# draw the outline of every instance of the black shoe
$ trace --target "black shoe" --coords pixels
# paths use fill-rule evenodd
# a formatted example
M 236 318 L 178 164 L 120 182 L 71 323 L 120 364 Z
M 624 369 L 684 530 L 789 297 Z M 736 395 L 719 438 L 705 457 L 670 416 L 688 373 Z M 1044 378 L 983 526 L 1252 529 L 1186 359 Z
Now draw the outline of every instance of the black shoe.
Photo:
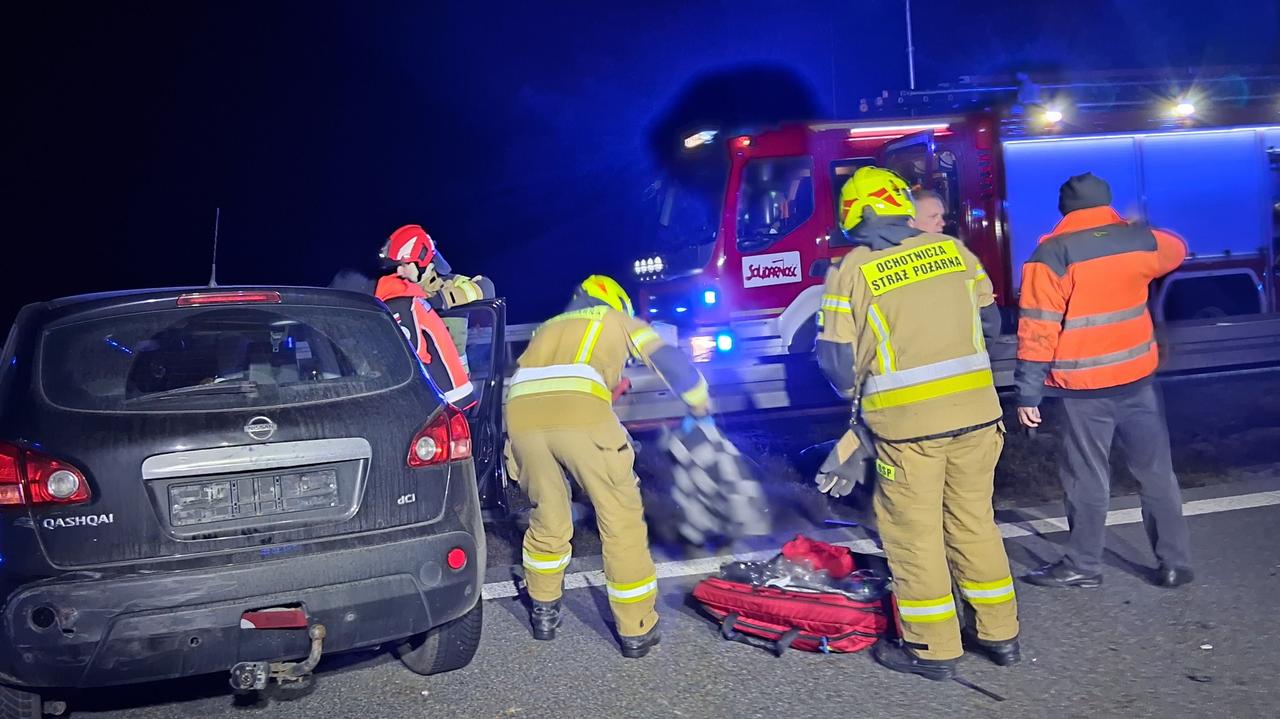
M 533 637 L 537 640 L 549 641 L 555 638 L 557 628 L 561 625 L 563 618 L 560 599 L 553 602 L 532 601 L 531 621 Z
M 1161 566 L 1158 570 L 1157 575 L 1157 584 L 1162 587 L 1169 588 L 1175 588 L 1189 583 L 1194 580 L 1194 575 L 1191 569 L 1187 568 L 1178 568 L 1165 566 Z
M 1001 641 L 989 641 L 978 638 L 975 633 L 965 632 L 962 636 L 963 643 L 966 648 L 983 655 L 995 664 L 1001 666 L 1009 666 L 1021 662 L 1020 644 L 1018 637 Z
M 873 657 L 881 665 L 898 672 L 914 674 L 936 681 L 944 681 L 954 678 L 958 659 L 942 660 L 932 660 L 920 658 L 909 648 L 897 642 L 880 641 L 873 650 Z
M 641 658 L 648 654 L 651 648 L 659 644 L 661 636 L 656 625 L 645 634 L 637 636 L 620 636 L 621 653 L 626 658 Z
M 1103 580 L 1101 573 L 1085 573 L 1078 570 L 1067 560 L 1062 560 L 1056 563 L 1045 565 L 1021 577 L 1022 581 L 1035 585 L 1056 588 L 1067 588 L 1071 587 L 1094 588 L 1101 586 Z

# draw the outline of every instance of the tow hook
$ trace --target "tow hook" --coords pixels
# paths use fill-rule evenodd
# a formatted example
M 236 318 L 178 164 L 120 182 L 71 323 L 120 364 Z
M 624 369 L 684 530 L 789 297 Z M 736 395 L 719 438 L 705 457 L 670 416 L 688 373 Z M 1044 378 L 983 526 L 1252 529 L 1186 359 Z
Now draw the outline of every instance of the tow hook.
M 252 691 L 265 689 L 269 681 L 274 680 L 283 684 L 301 681 L 313 671 L 321 659 L 326 630 L 323 624 L 315 624 L 308 628 L 308 635 L 311 641 L 309 656 L 303 662 L 241 662 L 232 667 L 230 674 L 230 686 L 237 691 Z

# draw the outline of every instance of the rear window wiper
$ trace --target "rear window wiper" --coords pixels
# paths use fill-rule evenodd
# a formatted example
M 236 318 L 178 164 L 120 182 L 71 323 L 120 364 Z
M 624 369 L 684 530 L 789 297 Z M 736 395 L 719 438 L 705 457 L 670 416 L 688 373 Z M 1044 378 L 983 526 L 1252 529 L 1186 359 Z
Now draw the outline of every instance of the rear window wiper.
M 124 402 L 129 403 L 138 403 L 148 401 L 155 401 L 199 395 L 234 394 L 249 394 L 257 392 L 259 386 L 257 382 L 250 380 L 240 380 L 185 386 L 163 391 L 150 393 L 131 398 Z

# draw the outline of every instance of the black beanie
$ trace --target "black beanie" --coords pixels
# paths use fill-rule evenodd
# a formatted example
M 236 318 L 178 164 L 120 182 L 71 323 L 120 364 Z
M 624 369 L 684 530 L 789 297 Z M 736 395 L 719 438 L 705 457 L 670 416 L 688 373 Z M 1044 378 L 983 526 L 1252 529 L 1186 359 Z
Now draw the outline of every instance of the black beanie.
M 1111 189 L 1106 181 L 1090 173 L 1086 173 L 1074 176 L 1061 186 L 1059 193 L 1059 211 L 1064 215 L 1077 210 L 1111 205 L 1112 199 Z

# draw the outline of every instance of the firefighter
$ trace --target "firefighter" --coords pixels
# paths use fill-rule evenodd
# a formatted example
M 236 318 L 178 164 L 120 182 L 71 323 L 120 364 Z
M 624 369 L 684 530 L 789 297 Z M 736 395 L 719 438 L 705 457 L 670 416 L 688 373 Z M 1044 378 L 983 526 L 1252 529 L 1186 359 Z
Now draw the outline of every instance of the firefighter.
M 436 253 L 434 242 L 420 226 L 408 225 L 398 229 L 390 236 L 381 253 L 384 263 L 395 270 L 380 278 L 373 293 L 387 305 L 399 323 L 432 380 L 451 404 L 466 410 L 476 403 L 475 391 L 448 331 L 441 318 L 428 302 L 426 293 L 419 284 L 424 270 L 432 266 Z
M 523 567 L 532 604 L 531 623 L 535 639 L 551 640 L 561 621 L 562 578 L 571 558 L 572 525 L 569 494 L 562 470 L 568 470 L 593 502 L 601 535 L 606 590 L 625 658 L 643 657 L 658 642 L 657 585 L 637 479 L 633 471 L 634 452 L 626 432 L 611 408 L 611 388 L 617 387 L 629 356 L 651 366 L 697 417 L 708 417 L 709 400 L 706 382 L 680 350 L 665 344 L 650 325 L 634 317 L 631 301 L 619 284 L 609 277 L 594 275 L 583 281 L 566 310 L 538 327 L 510 382 L 507 412 L 508 433 L 519 484 L 535 504 L 523 543 Z
M 885 667 L 938 680 L 952 678 L 965 644 L 1003 666 L 1020 660 L 1019 633 L 1013 579 L 992 506 L 994 470 L 1003 445 L 1004 430 L 985 339 L 999 331 L 992 285 L 976 256 L 954 237 L 921 232 L 908 224 L 914 210 L 907 183 L 882 167 L 863 167 L 843 185 L 841 197 L 842 224 L 855 247 L 828 273 L 823 301 L 823 331 L 817 344 L 821 368 L 841 394 L 857 403 L 866 431 L 851 430 L 836 447 L 848 464 L 836 473 L 856 484 L 862 457 L 873 457 L 876 480 L 874 508 L 883 544 L 893 576 L 903 642 L 878 644 L 873 656 Z M 976 630 L 962 640 L 952 588 L 953 575 L 962 596 L 976 613 Z M 870 438 L 875 452 L 861 445 Z
M 1064 218 L 1041 242 L 1024 266 L 1020 306 L 1016 379 L 1019 419 L 1028 428 L 1041 423 L 1039 406 L 1044 395 L 1059 396 L 1066 421 L 1060 472 L 1070 530 L 1065 557 L 1023 577 L 1032 584 L 1054 587 L 1095 587 L 1102 583 L 1101 563 L 1109 498 L 1109 452 L 1113 438 L 1124 444 L 1130 470 L 1140 484 L 1143 521 L 1159 564 L 1155 583 L 1171 588 L 1191 582 L 1189 532 L 1183 515 L 1180 489 L 1172 467 L 1170 444 L 1160 399 L 1151 380 L 1159 358 L 1148 307 L 1148 284 L 1176 269 L 1186 257 L 1186 245 L 1174 234 L 1128 223 L 1111 207 L 1111 189 L 1104 180 L 1088 173 L 1070 178 L 1059 190 L 1059 208 Z
M 495 288 L 491 280 L 481 275 L 469 276 L 455 273 L 437 245 L 431 264 L 421 270 L 418 283 L 423 289 L 431 306 L 438 311 L 453 309 L 483 299 L 493 299 L 496 295 Z M 441 317 L 465 369 L 470 372 L 467 354 L 468 322 L 467 316 Z M 406 225 L 396 232 L 426 232 L 418 225 Z

